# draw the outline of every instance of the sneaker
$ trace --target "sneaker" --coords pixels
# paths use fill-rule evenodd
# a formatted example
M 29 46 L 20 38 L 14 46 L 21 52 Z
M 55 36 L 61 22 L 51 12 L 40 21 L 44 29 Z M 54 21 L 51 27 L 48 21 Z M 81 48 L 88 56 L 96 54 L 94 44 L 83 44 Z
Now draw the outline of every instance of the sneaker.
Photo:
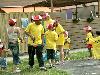
M 49 65 L 49 69 L 50 69 L 54 66 L 52 65 L 53 64 Z
M 47 70 L 45 67 L 40 67 L 40 70 L 48 71 Z
M 18 73 L 22 71 L 18 68 L 16 68 L 16 71 L 15 69 L 13 73 Z
M 56 66 L 51 64 L 49 67 L 50 70 L 52 68 Z
M 7 70 L 7 68 L 5 67 L 1 67 L 1 70 Z

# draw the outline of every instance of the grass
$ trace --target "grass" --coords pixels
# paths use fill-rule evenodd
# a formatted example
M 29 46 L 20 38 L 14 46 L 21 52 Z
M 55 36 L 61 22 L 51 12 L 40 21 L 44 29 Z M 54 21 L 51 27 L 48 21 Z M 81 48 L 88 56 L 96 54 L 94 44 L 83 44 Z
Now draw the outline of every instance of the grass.
M 8 71 L 7 72 L 3 71 L 0 71 L 0 75 L 68 75 L 67 72 L 58 70 L 55 68 L 49 69 L 46 71 L 42 71 L 39 69 L 37 61 L 35 63 L 34 67 L 31 71 L 27 69 L 28 61 L 26 58 L 25 60 L 21 60 L 21 62 L 20 67 L 22 71 L 19 73 L 13 74 L 15 73 L 11 73 L 12 71 L 12 63 L 10 62 L 8 62 L 8 70 L 7 68 Z
M 8 72 L 2 71 L 0 71 L 0 75 L 68 75 L 67 72 L 59 70 L 56 68 L 48 69 L 47 71 L 43 71 L 39 70 L 38 64 L 36 59 L 34 67 L 31 71 L 27 69 L 28 61 L 28 59 L 23 59 L 25 60 L 21 60 L 21 62 L 20 67 L 22 71 L 19 73 L 15 74 L 11 73 L 12 71 L 12 62 L 8 62 Z M 70 56 L 70 60 L 77 60 L 87 58 L 89 56 L 89 52 L 85 51 L 83 51 L 81 52 L 71 53 Z
M 81 52 L 71 53 L 70 56 L 70 60 L 75 60 L 80 59 L 84 59 L 88 57 L 89 57 L 89 52 L 85 51 L 83 51 Z

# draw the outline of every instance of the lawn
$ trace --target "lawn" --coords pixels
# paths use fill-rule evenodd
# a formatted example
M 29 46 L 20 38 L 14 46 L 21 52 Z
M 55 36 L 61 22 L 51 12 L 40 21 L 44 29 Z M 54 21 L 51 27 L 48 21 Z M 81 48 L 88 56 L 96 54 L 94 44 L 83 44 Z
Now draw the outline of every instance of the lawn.
M 74 60 L 85 59 L 89 57 L 89 52 L 85 51 L 79 51 L 81 52 L 71 53 L 70 56 L 70 60 Z
M 58 70 L 55 68 L 49 69 L 46 71 L 40 71 L 38 65 L 36 60 L 36 62 L 33 69 L 31 71 L 27 69 L 27 67 L 28 63 L 27 65 L 28 61 L 26 58 L 25 60 L 21 60 L 21 62 L 20 67 L 22 71 L 19 73 L 14 74 L 16 73 L 12 73 L 12 63 L 10 62 L 8 62 L 8 67 L 7 72 L 3 71 L 0 71 L 0 75 L 67 75 L 67 72 Z
M 20 67 L 22 71 L 21 72 L 16 74 L 10 72 L 12 72 L 12 62 L 8 62 L 8 67 L 7 72 L 3 71 L 0 71 L 0 75 L 68 75 L 67 72 L 60 70 L 59 70 L 56 68 L 49 69 L 46 71 L 40 71 L 38 65 L 37 60 L 35 60 L 35 64 L 33 69 L 31 71 L 27 69 L 28 61 L 28 59 L 23 59 L 25 60 L 21 60 L 21 62 Z M 89 52 L 85 51 L 80 51 L 82 52 L 71 53 L 70 56 L 70 60 L 78 60 L 87 58 L 89 56 Z

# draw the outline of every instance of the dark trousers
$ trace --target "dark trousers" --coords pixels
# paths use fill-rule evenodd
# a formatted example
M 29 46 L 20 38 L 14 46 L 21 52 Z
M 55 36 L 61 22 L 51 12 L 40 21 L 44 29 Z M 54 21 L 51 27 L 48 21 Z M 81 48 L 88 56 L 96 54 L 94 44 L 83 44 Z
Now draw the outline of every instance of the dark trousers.
M 90 57 L 92 57 L 92 52 L 91 48 L 88 48 L 88 50 L 90 54 L 89 58 Z
M 39 67 L 43 67 L 44 65 L 44 63 L 42 53 L 43 48 L 42 45 L 40 45 L 36 47 L 29 45 L 28 44 L 28 48 L 29 60 L 29 64 L 32 68 L 34 64 L 34 55 L 36 54 L 37 59 L 39 64 Z

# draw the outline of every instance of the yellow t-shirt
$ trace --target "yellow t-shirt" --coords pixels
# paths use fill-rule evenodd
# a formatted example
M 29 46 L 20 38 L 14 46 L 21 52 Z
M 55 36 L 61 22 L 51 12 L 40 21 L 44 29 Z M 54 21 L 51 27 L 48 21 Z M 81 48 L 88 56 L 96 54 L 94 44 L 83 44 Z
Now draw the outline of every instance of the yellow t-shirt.
M 59 23 L 55 30 L 58 35 L 58 39 L 56 43 L 58 44 L 56 45 L 64 45 L 65 40 L 64 33 L 63 33 L 65 30 L 63 28 Z
M 52 23 L 53 23 L 53 20 L 51 19 L 44 21 L 44 27 L 47 32 L 47 26 Z
M 91 44 L 90 41 L 92 39 L 93 39 L 92 33 L 90 31 L 88 34 L 87 32 L 86 39 L 87 44 Z
M 100 36 L 99 36 L 95 38 L 94 38 L 90 41 L 92 41 L 93 48 L 92 49 L 94 58 L 96 59 L 100 59 Z
M 48 30 L 48 32 L 47 30 L 45 34 L 46 36 L 46 49 L 52 49 L 56 50 L 56 42 L 58 38 L 58 36 L 56 32 L 54 31 L 52 31 Z
M 44 29 L 42 25 L 40 24 L 41 25 L 37 25 L 34 23 L 30 23 L 25 30 L 27 32 L 36 38 L 35 39 L 34 44 L 33 41 L 29 36 L 28 39 L 28 44 L 33 45 L 43 44 L 42 43 L 42 39 L 41 35 L 44 34 Z
M 70 38 L 66 37 L 65 40 L 64 49 L 70 49 L 70 42 L 71 42 Z

